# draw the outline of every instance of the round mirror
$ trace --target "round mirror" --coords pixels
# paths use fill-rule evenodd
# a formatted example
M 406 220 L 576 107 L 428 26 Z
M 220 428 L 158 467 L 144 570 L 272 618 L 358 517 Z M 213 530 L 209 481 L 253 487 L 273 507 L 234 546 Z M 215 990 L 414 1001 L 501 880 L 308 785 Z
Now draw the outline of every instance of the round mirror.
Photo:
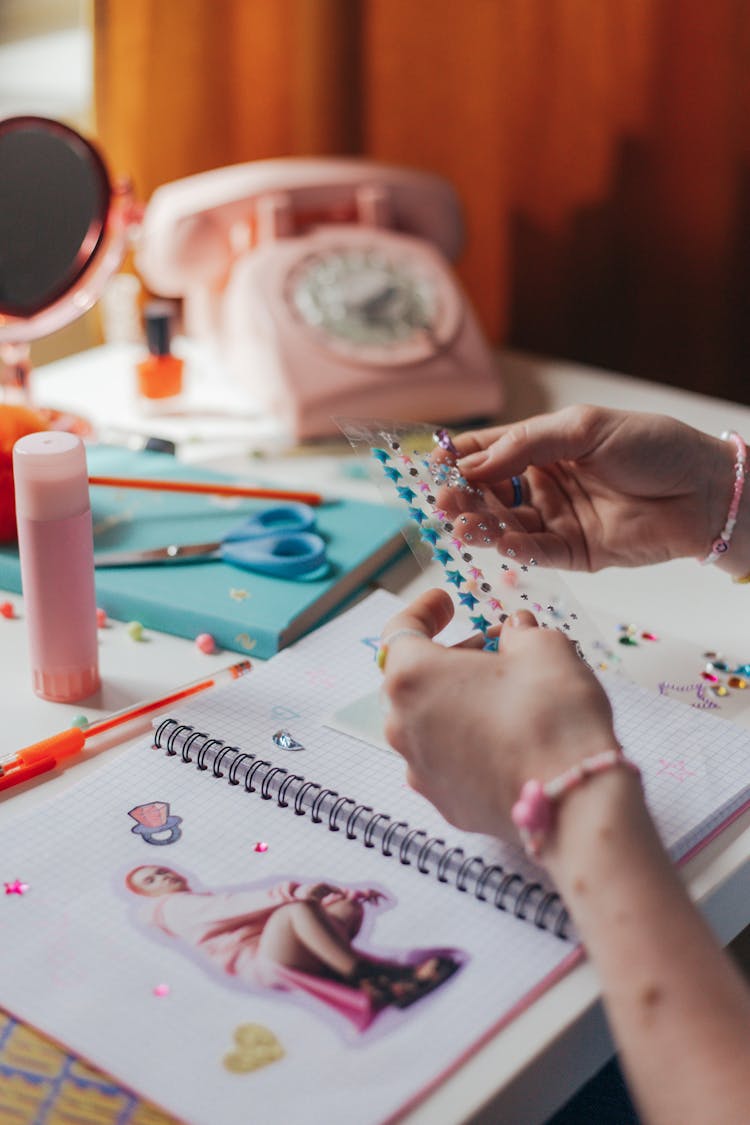
M 20 116 L 0 120 L 0 343 L 19 344 L 39 337 L 74 320 L 94 304 L 107 280 L 120 264 L 125 250 L 128 226 L 136 219 L 129 185 L 112 185 L 104 162 L 93 144 L 62 122 L 34 116 Z

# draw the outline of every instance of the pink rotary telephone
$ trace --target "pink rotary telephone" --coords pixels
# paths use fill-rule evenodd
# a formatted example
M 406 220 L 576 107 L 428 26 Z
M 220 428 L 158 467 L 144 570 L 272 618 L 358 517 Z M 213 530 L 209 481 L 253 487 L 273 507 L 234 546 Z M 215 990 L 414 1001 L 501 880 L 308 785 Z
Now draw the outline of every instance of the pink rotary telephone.
M 472 310 L 449 266 L 462 244 L 463 229 L 457 196 L 449 184 L 437 176 L 356 159 L 290 159 L 260 161 L 206 172 L 158 188 L 146 208 L 136 262 L 146 284 L 160 295 L 184 298 L 186 332 L 217 344 L 233 376 L 245 382 L 255 402 L 282 422 L 295 439 L 338 433 L 333 416 L 385 417 L 445 422 L 496 415 L 504 401 L 495 363 Z

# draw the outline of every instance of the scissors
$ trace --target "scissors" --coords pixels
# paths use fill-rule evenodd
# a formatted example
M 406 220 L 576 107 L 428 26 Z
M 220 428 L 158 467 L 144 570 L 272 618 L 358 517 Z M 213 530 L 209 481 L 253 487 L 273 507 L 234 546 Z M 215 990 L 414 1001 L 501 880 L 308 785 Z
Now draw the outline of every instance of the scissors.
M 326 545 L 322 537 L 309 529 L 314 528 L 315 514 L 311 507 L 302 503 L 290 503 L 267 508 L 236 525 L 219 540 L 187 544 L 171 544 L 151 549 L 95 554 L 95 567 L 103 568 L 171 563 L 188 563 L 220 560 L 239 567 L 272 576 L 293 579 L 309 575 L 325 566 Z

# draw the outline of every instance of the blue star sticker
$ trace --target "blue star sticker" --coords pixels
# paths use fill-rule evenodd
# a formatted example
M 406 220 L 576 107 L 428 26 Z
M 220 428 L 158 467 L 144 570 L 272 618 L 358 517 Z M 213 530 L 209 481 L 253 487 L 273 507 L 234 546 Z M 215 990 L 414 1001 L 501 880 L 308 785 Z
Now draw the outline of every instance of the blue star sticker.
M 445 570 L 446 578 L 448 582 L 454 584 L 458 589 L 464 581 L 463 576 L 457 571 Z
M 478 604 L 478 600 L 472 593 L 467 591 L 460 595 L 459 600 L 460 603 L 470 609 L 473 609 L 476 604 Z
M 481 614 L 470 618 L 473 627 L 485 633 L 489 627 L 491 623 Z
M 396 490 L 401 499 L 408 502 L 415 498 L 416 494 L 412 489 L 406 486 L 399 486 Z

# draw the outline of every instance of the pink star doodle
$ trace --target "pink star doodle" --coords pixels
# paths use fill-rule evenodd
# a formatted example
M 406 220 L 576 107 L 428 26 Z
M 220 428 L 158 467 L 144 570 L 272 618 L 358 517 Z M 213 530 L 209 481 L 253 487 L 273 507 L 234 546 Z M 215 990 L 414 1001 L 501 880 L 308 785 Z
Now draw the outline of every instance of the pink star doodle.
M 680 759 L 672 760 L 659 758 L 660 768 L 657 772 L 660 774 L 666 774 L 671 777 L 680 782 L 684 781 L 689 777 L 695 776 L 694 772 L 689 770 L 684 760 Z
M 5 894 L 8 895 L 14 894 L 18 895 L 22 895 L 29 889 L 29 885 L 17 879 L 12 882 L 5 882 Z

